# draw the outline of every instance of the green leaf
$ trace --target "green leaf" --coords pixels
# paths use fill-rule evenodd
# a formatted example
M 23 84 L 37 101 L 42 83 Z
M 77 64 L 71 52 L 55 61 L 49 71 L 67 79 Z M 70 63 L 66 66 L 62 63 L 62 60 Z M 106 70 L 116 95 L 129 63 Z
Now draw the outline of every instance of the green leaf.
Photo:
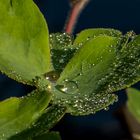
M 118 53 L 116 57 L 116 59 L 114 63 L 114 68 L 113 66 L 112 71 L 104 81 L 108 81 L 101 84 L 104 85 L 101 87 L 107 87 L 103 89 L 108 91 L 106 92 L 112 92 L 123 89 L 132 85 L 136 83 L 140 80 L 140 35 L 132 37 L 131 41 L 128 43 L 126 43 Z
M 117 30 L 111 29 L 105 28 L 107 29 L 103 28 L 98 28 L 94 29 L 90 28 L 92 29 L 87 29 L 82 31 L 78 34 L 77 35 L 77 36 L 74 42 L 75 46 L 77 44 L 81 45 L 86 42 L 89 41 L 89 40 L 101 35 L 105 35 L 115 37 L 121 37 L 122 35 L 122 33 L 121 32 Z
M 50 43 L 51 51 L 51 55 L 53 66 L 55 71 L 62 72 L 66 65 L 73 56 L 77 49 L 78 49 L 78 45 L 73 45 L 73 37 L 65 33 L 52 33 L 54 34 L 50 34 Z
M 28 131 L 27 129 L 27 134 L 31 133 L 30 134 L 30 137 L 32 133 L 32 137 L 35 136 L 41 135 L 47 132 L 51 129 L 52 129 L 54 125 L 56 125 L 65 114 L 66 112 L 66 107 L 64 107 L 60 105 L 53 105 L 51 106 L 44 111 L 43 113 L 33 125 Z
M 50 101 L 51 97 L 51 94 L 45 91 L 38 91 L 36 90 L 27 96 L 20 98 L 11 98 L 4 101 L 0 102 L 0 139 L 6 140 L 8 138 L 14 135 L 19 133 L 24 130 L 29 128 L 38 118 L 42 114 L 44 110 L 48 105 Z
M 38 136 L 39 138 L 39 136 L 49 132 L 49 131 L 56 123 L 60 121 L 60 120 L 64 115 L 66 112 L 66 108 L 62 106 L 58 105 L 53 105 L 51 106 L 45 110 L 44 111 L 43 113 L 30 128 L 12 137 L 10 140 L 21 139 L 28 139 L 26 138 L 30 139 Z
M 24 139 L 29 140 L 61 140 L 61 138 L 59 132 L 49 132 L 47 133 L 46 133 L 42 135 L 37 136 L 32 138 L 28 137 L 13 137 L 7 140 L 26 140 Z
M 61 140 L 60 134 L 57 132 L 49 132 L 49 133 L 36 137 L 31 140 Z
M 60 77 L 56 83 L 62 85 L 70 81 L 74 83 L 78 86 L 78 90 L 83 92 L 82 93 L 82 94 L 86 94 L 95 92 L 97 87 L 98 87 L 97 83 L 106 73 L 110 72 L 110 67 L 108 66 L 111 66 L 114 58 L 116 57 L 116 50 L 119 40 L 118 38 L 107 36 L 99 36 L 93 39 L 92 39 L 83 46 L 75 55 L 68 64 L 62 73 Z
M 64 103 L 69 108 L 69 112 L 75 115 L 83 115 L 91 113 L 95 113 L 97 111 L 107 107 L 108 105 L 113 103 L 116 99 L 116 96 L 113 94 L 108 94 L 101 91 L 98 87 L 100 80 L 104 77 L 109 73 L 110 73 L 112 69 L 110 68 L 116 56 L 116 52 L 118 44 L 120 43 L 120 39 L 115 37 L 101 35 L 94 38 L 85 43 L 82 48 L 78 51 L 68 64 L 60 76 L 59 80 L 58 78 L 56 89 L 53 89 L 56 95 L 53 99 L 57 102 Z
M 54 99 L 53 97 L 54 102 L 59 103 L 65 104 L 68 108 L 68 112 L 69 112 L 75 115 L 84 115 L 96 112 L 104 108 L 107 109 L 107 106 L 115 101 L 117 101 L 117 97 L 113 94 L 110 93 L 129 87 L 140 80 L 140 36 L 135 36 L 132 32 L 128 32 L 125 36 L 121 36 L 118 32 L 118 38 L 115 32 L 113 37 L 107 35 L 97 34 L 97 36 L 90 39 L 82 44 L 82 46 L 71 60 L 67 65 L 63 72 L 61 73 L 60 77 L 57 82 L 57 85 L 52 89 L 55 94 Z M 82 41 L 79 37 L 75 42 Z
M 32 0 L 1 0 L 0 3 L 0 14 L 1 12 L 0 21 L 0 71 L 1 71 L 10 77 L 20 82 L 27 83 L 27 81 L 30 85 L 32 80 L 35 76 L 38 76 L 45 73 L 45 72 L 49 71 L 50 67 L 50 57 L 49 42 L 49 38 L 47 26 L 44 18 Z
M 140 124 L 140 91 L 136 89 L 132 88 L 128 88 L 127 91 L 128 95 L 127 93 L 128 97 L 127 106 L 129 110 L 136 119 L 138 121 L 139 121 Z

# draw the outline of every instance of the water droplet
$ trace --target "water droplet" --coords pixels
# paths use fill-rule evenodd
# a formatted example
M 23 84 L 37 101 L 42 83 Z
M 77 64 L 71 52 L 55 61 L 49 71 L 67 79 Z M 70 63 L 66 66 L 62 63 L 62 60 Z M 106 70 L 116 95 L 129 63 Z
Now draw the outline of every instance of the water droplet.
M 61 75 L 57 72 L 55 71 L 51 71 L 45 74 L 44 75 L 46 79 L 52 82 L 56 82 L 60 76 Z
M 86 41 L 87 39 L 87 42 L 90 38 L 91 37 L 87 37 Z
M 65 92 L 66 94 L 68 89 L 67 87 L 63 87 L 62 89 L 61 87 L 61 91 Z
M 109 107 L 105 107 L 104 110 L 107 111 L 109 110 Z
M 60 91 L 65 92 L 63 93 L 74 94 L 76 91 L 77 93 L 78 87 L 78 86 L 76 82 L 74 81 L 70 81 L 66 79 L 63 83 L 63 85 L 57 85 L 56 88 Z
M 64 63 L 64 59 L 60 59 L 59 62 L 60 63 Z M 63 56 L 62 55 L 62 57 L 63 57 Z
M 78 43 L 79 47 L 83 46 L 83 43 L 79 43 L 79 45 Z
M 51 85 L 48 85 L 47 88 L 50 92 L 52 88 Z
M 16 134 L 18 134 L 17 130 L 15 133 Z

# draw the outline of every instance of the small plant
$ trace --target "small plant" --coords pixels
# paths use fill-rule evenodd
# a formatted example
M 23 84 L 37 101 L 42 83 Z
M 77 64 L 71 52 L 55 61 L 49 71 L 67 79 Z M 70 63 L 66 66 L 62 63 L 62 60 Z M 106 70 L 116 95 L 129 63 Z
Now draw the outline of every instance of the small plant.
M 120 31 L 112 29 L 105 29 L 101 28 L 93 29 L 87 29 L 82 31 L 74 38 L 71 34 L 73 29 L 69 26 L 71 28 L 66 28 L 66 33 L 55 33 L 49 34 L 46 22 L 39 10 L 32 0 L 0 0 L 0 71 L 16 81 L 36 87 L 36 89 L 24 97 L 18 98 L 14 97 L 0 102 L 0 140 L 20 140 L 24 139 L 28 140 L 60 140 L 59 132 L 50 132 L 50 129 L 67 113 L 78 116 L 79 115 L 84 115 L 93 114 L 103 109 L 108 110 L 108 106 L 117 101 L 117 97 L 113 92 L 129 87 L 140 80 L 140 35 L 136 35 L 132 32 L 128 32 L 127 34 L 123 35 Z

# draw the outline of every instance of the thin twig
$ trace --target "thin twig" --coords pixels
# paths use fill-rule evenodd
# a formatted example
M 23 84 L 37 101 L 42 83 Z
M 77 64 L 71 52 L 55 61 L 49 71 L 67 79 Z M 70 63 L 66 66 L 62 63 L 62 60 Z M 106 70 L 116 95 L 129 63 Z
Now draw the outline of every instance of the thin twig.
M 80 14 L 84 8 L 88 3 L 90 0 L 71 0 L 70 5 L 71 3 L 71 9 L 67 20 L 64 28 L 64 31 L 69 34 L 72 34 L 74 30 L 76 24 Z

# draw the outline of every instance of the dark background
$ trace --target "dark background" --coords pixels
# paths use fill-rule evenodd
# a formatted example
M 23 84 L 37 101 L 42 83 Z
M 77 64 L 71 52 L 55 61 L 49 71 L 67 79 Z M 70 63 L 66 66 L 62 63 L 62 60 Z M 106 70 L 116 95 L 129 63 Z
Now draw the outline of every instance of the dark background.
M 126 102 L 126 97 L 125 90 L 117 93 L 119 97 L 119 102 L 110 107 L 110 111 L 102 111 L 95 114 L 97 115 L 92 115 L 80 117 L 74 117 L 67 114 L 54 129 L 60 131 L 61 137 L 62 135 L 62 140 L 82 140 L 80 139 L 89 140 L 130 140 L 129 134 L 125 122 L 116 115 L 117 110 Z M 100 27 L 120 29 L 124 34 L 128 31 L 133 30 L 138 34 L 140 33 L 140 15 L 139 17 L 140 9 L 140 0 L 92 0 L 89 4 L 84 10 L 80 17 L 74 33 L 75 34 L 86 28 L 95 28 Z M 69 11 L 69 7 L 68 0 L 35 0 L 36 4 L 37 4 L 47 20 L 48 26 L 50 32 L 62 32 L 64 24 Z M 0 75 L 0 100 L 6 99 L 11 96 L 21 96 L 31 91 L 31 88 L 18 83 L 10 79 L 3 75 Z

